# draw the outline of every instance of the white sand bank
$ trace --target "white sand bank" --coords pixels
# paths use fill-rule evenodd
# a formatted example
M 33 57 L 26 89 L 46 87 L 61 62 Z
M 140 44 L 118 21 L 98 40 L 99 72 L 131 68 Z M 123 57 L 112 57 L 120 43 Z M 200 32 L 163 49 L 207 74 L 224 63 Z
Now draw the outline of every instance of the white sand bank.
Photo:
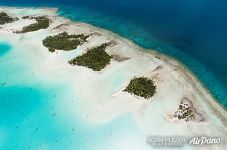
M 133 43 L 111 32 L 83 23 L 74 23 L 67 19 L 60 17 L 56 14 L 57 9 L 52 9 L 42 8 L 38 9 L 26 8 L 13 8 L 1 7 L 0 11 L 4 11 L 13 16 L 20 18 L 27 15 L 44 15 L 49 17 L 52 21 L 49 29 L 23 34 L 15 34 L 12 32 L 32 23 L 32 20 L 21 20 L 1 26 L 0 30 L 1 38 L 9 41 L 14 44 L 24 48 L 24 51 L 11 51 L 23 58 L 30 60 L 33 65 L 33 74 L 41 80 L 49 83 L 54 82 L 60 82 L 68 84 L 74 89 L 76 94 L 82 98 L 83 102 L 84 119 L 89 123 L 105 123 L 125 113 L 131 113 L 138 124 L 146 135 L 160 135 L 169 136 L 173 135 L 190 136 L 216 136 L 221 137 L 227 135 L 227 114 L 225 109 L 221 107 L 211 95 L 191 73 L 181 64 L 175 60 L 164 55 L 151 50 L 145 50 L 140 48 Z M 128 58 L 120 62 L 113 59 L 110 64 L 106 68 L 99 72 L 95 72 L 90 69 L 84 67 L 68 65 L 67 61 L 86 52 L 87 49 L 101 44 L 108 41 L 112 41 L 115 45 L 106 49 L 110 55 L 116 55 L 121 58 Z M 47 36 L 63 32 L 80 34 L 81 33 L 92 34 L 87 43 L 80 46 L 75 50 L 69 52 L 61 51 L 50 53 L 42 44 L 42 40 Z M 138 77 L 145 76 L 154 80 L 157 87 L 157 92 L 151 99 L 146 100 L 121 91 L 128 85 L 128 84 L 133 77 Z M 180 103 L 183 98 L 189 99 L 197 111 L 204 117 L 204 121 L 191 121 L 187 122 L 172 118 Z M 227 145 L 212 145 L 203 147 L 192 147 L 196 149 L 222 149 L 227 147 Z

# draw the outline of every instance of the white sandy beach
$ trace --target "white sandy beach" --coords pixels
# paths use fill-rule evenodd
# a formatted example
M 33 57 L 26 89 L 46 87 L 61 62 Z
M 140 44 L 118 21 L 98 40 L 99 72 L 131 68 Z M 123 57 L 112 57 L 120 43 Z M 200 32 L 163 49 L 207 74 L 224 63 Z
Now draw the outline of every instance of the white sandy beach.
M 151 50 L 146 50 L 139 47 L 132 42 L 113 33 L 84 23 L 77 22 L 73 22 L 63 17 L 57 16 L 57 9 L 43 8 L 16 8 L 0 7 L 0 11 L 6 12 L 10 15 L 20 19 L 18 21 L 0 26 L 0 40 L 8 41 L 19 47 L 24 48 L 23 52 L 15 49 L 10 53 L 15 53 L 23 59 L 27 59 L 31 61 L 33 74 L 40 80 L 50 83 L 56 82 L 66 84 L 74 90 L 75 89 L 75 95 L 72 91 L 72 96 L 78 95 L 83 101 L 81 107 L 83 111 L 83 118 L 89 124 L 104 124 L 123 114 L 131 113 L 135 121 L 147 136 L 153 135 L 160 136 L 175 136 L 198 137 L 202 136 L 211 137 L 223 137 L 227 135 L 227 113 L 225 109 L 219 105 L 209 92 L 186 67 L 174 59 Z M 104 69 L 98 72 L 95 72 L 85 67 L 77 66 L 71 66 L 67 61 L 86 52 L 87 49 L 111 41 L 114 45 L 106 49 L 107 53 L 123 60 L 112 59 L 110 64 Z M 91 34 L 87 42 L 80 46 L 76 49 L 68 52 L 59 50 L 51 54 L 47 48 L 42 45 L 42 41 L 45 37 L 63 32 L 64 31 L 73 34 L 80 34 L 82 33 Z M 157 89 L 155 95 L 151 98 L 147 100 L 122 91 L 129 83 L 132 78 L 144 76 L 154 80 Z M 18 30 L 25 26 L 35 22 L 35 20 L 21 19 L 25 15 L 44 15 L 51 19 L 51 23 L 49 28 L 29 33 L 21 34 L 16 34 L 12 32 Z M 186 98 L 191 101 L 195 109 L 203 118 L 203 120 L 185 121 L 172 117 L 177 110 L 181 100 Z M 227 148 L 226 144 L 216 144 L 205 146 L 185 147 L 185 149 L 213 149 L 223 150 Z

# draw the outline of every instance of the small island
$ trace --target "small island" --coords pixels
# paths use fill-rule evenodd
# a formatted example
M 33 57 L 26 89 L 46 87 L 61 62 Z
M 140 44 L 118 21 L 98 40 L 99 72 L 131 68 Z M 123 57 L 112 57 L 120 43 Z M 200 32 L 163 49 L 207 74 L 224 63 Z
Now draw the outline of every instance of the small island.
M 59 16 L 58 9 L 54 8 L 22 8 L 0 7 L 0 12 L 6 12 L 0 14 L 0 22 L 5 24 L 0 26 L 0 34 L 1 44 L 7 43 L 14 47 L 7 54 L 1 57 L 2 62 L 1 66 L 6 67 L 6 70 L 2 70 L 3 74 L 0 83 L 1 88 L 3 88 L 3 95 L 11 91 L 11 87 L 18 89 L 18 85 L 23 90 L 30 86 L 44 105 L 36 112 L 45 111 L 49 111 L 50 104 L 56 107 L 52 115 L 53 118 L 56 112 L 73 120 L 79 117 L 82 122 L 92 127 L 98 127 L 102 133 L 102 127 L 119 121 L 125 123 L 124 127 L 129 127 L 133 142 L 136 135 L 158 135 L 156 136 L 169 135 L 191 137 L 198 137 L 206 135 L 208 137 L 225 137 L 227 134 L 227 111 L 217 103 L 215 99 L 209 92 L 189 70 L 182 64 L 172 58 L 155 51 L 141 48 L 133 42 L 111 32 L 93 26 L 85 23 L 77 22 L 71 22 L 69 19 Z M 38 29 L 37 25 L 31 25 L 38 22 L 32 17 L 38 17 L 43 16 L 49 19 L 50 23 L 48 28 L 26 34 L 24 33 L 16 34 L 16 31 L 22 31 L 23 27 L 29 26 Z M 25 137 L 34 131 L 32 126 L 27 129 L 27 122 L 24 127 L 18 128 L 26 131 Z M 226 145 L 219 144 L 208 148 L 212 149 L 225 149 Z M 13 142 L 8 138 L 3 138 L 3 146 L 5 141 L 10 144 Z M 12 134 L 8 135 L 4 133 L 3 137 L 11 137 L 15 133 L 12 127 Z M 34 143 L 33 150 L 43 141 L 43 137 L 41 142 Z M 19 96 L 14 94 L 9 96 L 13 100 Z M 74 122 L 69 126 L 76 129 L 77 119 L 74 126 Z M 34 117 L 38 118 L 43 117 L 43 113 L 40 117 L 35 111 Z M 29 117 L 33 117 L 33 109 L 32 114 L 28 113 L 24 114 Z M 135 126 L 142 128 L 134 133 Z M 20 21 L 12 21 L 14 17 L 20 18 Z M 26 149 L 26 145 L 32 145 L 28 141 L 22 149 Z M 8 121 L 7 114 L 2 121 Z M 141 150 L 146 142 L 142 141 L 141 146 Z M 50 145 L 42 145 L 44 149 Z M 62 132 L 68 131 L 68 126 Z M 25 106 L 30 108 L 30 103 Z M 18 124 L 23 123 L 23 118 Z M 74 149 L 78 149 L 76 143 Z M 25 99 L 27 95 L 22 94 Z M 33 30 L 26 29 L 28 32 Z M 10 110 L 11 106 L 7 104 Z M 35 106 L 32 104 L 31 109 Z M 65 149 L 68 148 L 66 143 Z M 29 76 L 29 80 L 25 78 Z M 50 106 L 50 111 L 53 111 Z M 39 134 L 42 134 L 41 129 Z
M 187 122 L 190 121 L 195 121 L 200 122 L 204 120 L 204 116 L 203 118 L 202 114 L 198 113 L 194 107 L 193 108 L 193 104 L 189 99 L 185 98 L 183 99 L 182 99 L 177 110 L 174 114 L 174 117 L 180 119 L 178 120 L 183 120 Z
M 108 53 L 104 50 L 112 43 L 108 42 L 110 43 L 105 43 L 99 46 L 93 48 L 89 50 L 84 54 L 73 59 L 69 61 L 69 64 L 73 65 L 84 66 L 85 66 L 92 69 L 94 71 L 99 71 L 104 68 L 109 64 L 112 57 L 113 56 L 108 55 Z
M 129 84 L 124 91 L 144 98 L 147 99 L 151 98 L 155 93 L 156 91 L 156 86 L 155 86 L 153 81 L 145 77 L 137 77 L 139 78 L 135 78 L 131 80 Z
M 41 29 L 45 29 L 49 27 L 49 23 L 50 21 L 47 17 L 43 16 L 33 17 L 25 16 L 21 18 L 24 19 L 35 19 L 37 22 L 24 27 L 23 27 L 22 31 L 16 31 L 16 33 L 25 33 L 30 32 L 37 31 Z
M 5 25 L 3 24 L 11 23 L 17 20 L 18 20 L 18 18 L 14 18 L 10 16 L 6 13 L 4 12 L 0 12 L 0 25 Z
M 50 52 L 55 52 L 56 49 L 59 50 L 69 51 L 75 49 L 80 45 L 87 41 L 87 39 L 89 36 L 90 35 L 80 34 L 76 35 L 74 34 L 70 35 L 66 32 L 62 32 L 64 33 L 59 33 L 58 35 L 50 36 L 43 40 L 43 45 L 46 47 L 48 47 Z

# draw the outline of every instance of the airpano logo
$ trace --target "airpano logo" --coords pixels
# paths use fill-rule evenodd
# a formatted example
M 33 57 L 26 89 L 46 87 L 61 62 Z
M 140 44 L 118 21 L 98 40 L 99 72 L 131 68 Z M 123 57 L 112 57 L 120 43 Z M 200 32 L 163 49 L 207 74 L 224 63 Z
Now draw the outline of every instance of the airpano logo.
M 196 137 L 192 138 L 189 142 L 190 145 L 202 145 L 200 146 L 204 145 L 219 144 L 221 144 L 223 140 L 220 139 L 222 138 L 216 137 L 217 138 L 213 137 L 208 137 L 202 136 L 204 137 Z
M 200 137 L 191 137 L 187 138 L 182 136 L 151 136 L 147 138 L 147 143 L 152 146 L 155 147 L 181 147 L 187 144 L 188 145 L 198 146 L 211 145 L 218 144 L 222 144 L 226 143 L 226 138 L 222 137 L 208 137 L 204 136 Z

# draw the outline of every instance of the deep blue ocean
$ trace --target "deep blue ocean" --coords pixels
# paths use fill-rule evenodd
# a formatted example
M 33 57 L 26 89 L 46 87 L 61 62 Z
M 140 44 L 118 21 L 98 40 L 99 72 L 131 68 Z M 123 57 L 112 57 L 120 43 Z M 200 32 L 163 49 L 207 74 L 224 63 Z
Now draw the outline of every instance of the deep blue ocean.
M 74 20 L 84 22 L 107 29 L 131 40 L 142 47 L 155 50 L 169 55 L 175 58 L 184 64 L 190 69 L 225 108 L 227 108 L 227 8 L 227 1 L 223 0 L 171 0 L 120 0 L 38 0 L 0 0 L 0 6 L 59 7 L 59 14 Z M 29 79 L 29 72 L 25 78 L 20 71 L 28 66 L 17 64 L 18 60 L 14 60 L 12 56 L 7 55 L 15 48 L 10 43 L 0 42 L 0 149 L 8 150 L 15 149 L 19 150 L 30 149 L 52 149 L 56 150 L 67 149 L 72 149 L 76 146 L 78 150 L 81 149 L 85 150 L 94 149 L 93 144 L 97 141 L 97 135 L 102 141 L 110 137 L 107 135 L 116 133 L 116 137 L 121 136 L 123 130 L 131 133 L 137 129 L 134 125 L 130 126 L 131 120 L 126 117 L 119 118 L 111 123 L 102 127 L 93 128 L 85 126 L 78 117 L 76 123 L 64 120 L 71 115 L 62 113 L 60 116 L 55 114 L 56 101 L 55 96 L 61 89 L 54 87 L 46 87 L 44 83 L 23 84 L 25 79 Z M 15 79 L 20 79 L 20 83 L 13 85 L 7 85 Z M 106 147 L 96 144 L 96 149 L 102 149 Z M 48 147 L 44 145 L 39 145 L 44 142 Z M 123 128 L 117 128 L 119 124 Z M 24 64 L 28 64 L 21 60 L 20 60 Z M 78 128 L 74 128 L 75 123 Z M 7 65 L 13 65 L 8 68 Z M 68 108 L 62 108 L 63 110 Z M 90 136 L 92 134 L 96 136 Z
M 16 0 L 12 1 L 6 0 L 1 0 L 0 5 L 11 6 L 31 6 L 35 7 L 42 6 L 60 7 L 59 14 L 75 20 L 92 24 L 112 31 L 133 41 L 137 44 L 145 48 L 151 48 L 169 55 L 179 60 L 187 66 L 202 82 L 223 105 L 227 107 L 227 44 L 227 1 L 221 0 L 217 1 L 213 0 L 184 0 L 186 1 L 174 0 L 170 1 L 166 0 L 125 0 L 123 1 L 111 0 L 41 0 L 37 1 L 33 0 Z

